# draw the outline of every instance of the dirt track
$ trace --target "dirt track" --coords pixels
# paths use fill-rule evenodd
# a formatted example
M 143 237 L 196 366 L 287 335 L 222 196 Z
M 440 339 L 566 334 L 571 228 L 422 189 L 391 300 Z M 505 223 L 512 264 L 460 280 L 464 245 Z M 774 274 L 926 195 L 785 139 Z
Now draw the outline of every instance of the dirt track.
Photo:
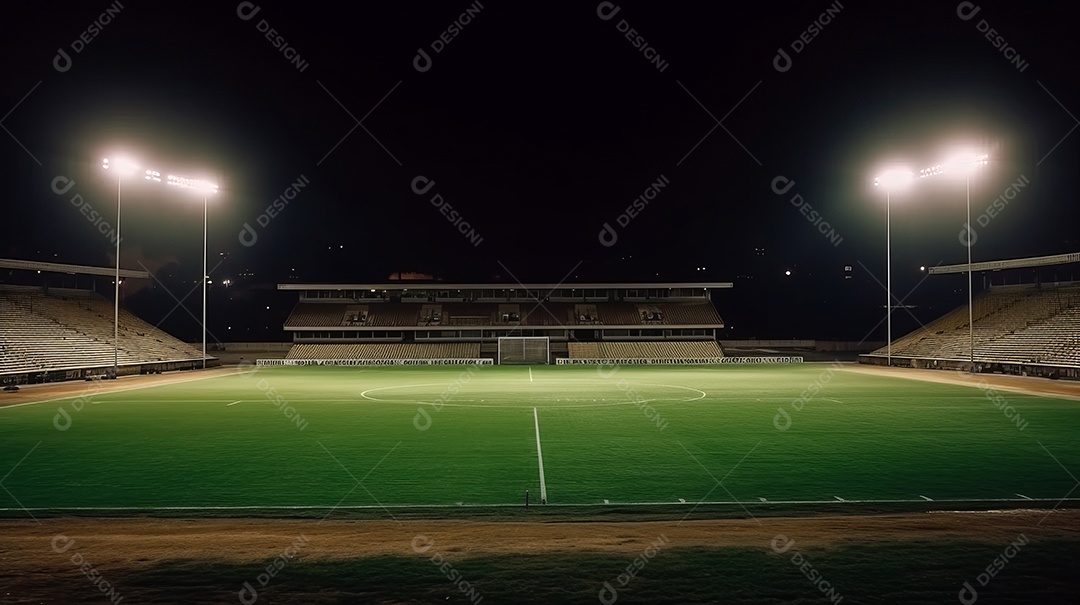
M 235 563 L 258 562 L 271 559 L 303 535 L 306 539 L 302 557 L 317 559 L 343 559 L 373 555 L 417 555 L 412 542 L 420 535 L 434 540 L 441 550 L 461 555 L 590 552 L 637 554 L 663 534 L 677 547 L 714 546 L 768 547 L 778 534 L 796 539 L 802 547 L 830 547 L 841 543 L 916 540 L 970 540 L 1005 543 L 1023 532 L 1034 541 L 1050 539 L 1080 540 L 1080 510 L 1013 510 L 990 512 L 935 512 L 864 516 L 673 521 L 532 523 L 449 520 L 365 521 L 338 521 L 247 519 L 186 520 L 137 518 L 117 519 L 66 518 L 0 521 L 0 563 L 9 573 L 26 574 L 70 570 L 71 562 L 56 551 L 74 540 L 71 549 L 82 553 L 101 569 L 132 569 L 167 560 L 195 560 L 207 558 Z

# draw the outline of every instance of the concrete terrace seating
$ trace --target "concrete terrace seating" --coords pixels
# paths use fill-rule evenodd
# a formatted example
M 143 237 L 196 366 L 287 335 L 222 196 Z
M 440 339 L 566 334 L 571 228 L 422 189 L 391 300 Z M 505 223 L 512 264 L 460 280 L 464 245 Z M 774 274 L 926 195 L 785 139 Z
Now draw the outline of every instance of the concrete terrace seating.
M 602 342 L 568 343 L 570 358 L 591 359 L 623 359 L 658 358 L 662 359 L 685 358 L 707 358 L 724 357 L 723 352 L 715 341 L 653 341 L 648 342 Z
M 64 296 L 22 292 L 0 292 L 0 373 L 63 370 L 112 366 L 114 359 L 113 335 L 114 331 L 113 304 L 97 295 L 83 294 Z M 120 345 L 116 357 L 119 364 L 123 365 L 201 359 L 201 351 L 144 322 L 122 308 L 119 318 Z
M 636 306 L 630 303 L 609 303 L 597 305 L 597 312 L 599 322 L 604 325 L 639 325 L 642 323 L 639 311 Z
M 1080 286 L 1047 287 L 1025 286 L 996 287 L 973 300 L 975 359 L 983 362 L 1046 363 L 1080 366 Z M 927 325 L 893 342 L 892 356 L 937 359 L 966 359 L 971 355 L 967 305 L 963 305 Z M 874 352 L 879 355 L 886 355 L 886 348 Z
M 670 325 L 714 325 L 723 323 L 712 304 L 691 304 L 665 303 L 657 305 L 663 316 L 663 323 Z
M 383 326 L 387 327 L 402 326 L 417 326 L 420 320 L 421 305 L 417 304 L 387 303 L 368 304 L 368 313 L 367 326 Z
M 296 327 L 333 327 L 347 324 L 346 317 L 347 305 L 330 303 L 299 303 L 294 308 L 285 324 L 285 328 Z
M 286 355 L 286 359 L 407 359 L 480 358 L 480 343 L 379 343 L 343 344 L 295 344 Z

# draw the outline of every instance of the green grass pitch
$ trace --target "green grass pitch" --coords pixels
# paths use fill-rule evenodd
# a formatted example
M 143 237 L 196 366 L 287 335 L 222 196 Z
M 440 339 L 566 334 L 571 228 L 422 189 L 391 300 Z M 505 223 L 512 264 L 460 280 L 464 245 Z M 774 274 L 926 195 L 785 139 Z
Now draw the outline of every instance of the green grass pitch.
M 0 408 L 0 505 L 4 516 L 26 515 L 22 508 L 291 507 L 373 507 L 519 504 L 528 489 L 534 503 L 542 495 L 536 435 L 539 428 L 547 501 L 553 505 L 728 502 L 745 504 L 800 501 L 1061 499 L 1070 494 L 1080 473 L 1080 402 L 1001 392 L 998 402 L 978 388 L 858 374 L 820 363 L 798 366 L 642 367 L 620 368 L 525 366 L 414 368 L 279 368 L 115 393 L 88 392 L 82 397 Z

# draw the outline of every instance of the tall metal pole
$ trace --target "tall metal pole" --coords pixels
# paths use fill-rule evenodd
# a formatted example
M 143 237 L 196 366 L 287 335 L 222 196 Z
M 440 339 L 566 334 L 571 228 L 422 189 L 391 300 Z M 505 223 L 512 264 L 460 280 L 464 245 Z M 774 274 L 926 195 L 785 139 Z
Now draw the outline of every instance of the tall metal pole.
M 973 314 L 972 265 L 972 229 L 970 223 L 970 174 L 966 180 L 967 231 L 967 247 L 968 281 L 969 299 L 968 303 L 969 317 L 969 339 L 971 372 L 975 372 L 974 357 Z
M 886 192 L 887 202 L 887 308 L 887 363 L 891 368 L 891 311 L 892 307 L 891 294 L 891 207 L 890 192 L 887 188 Z
M 206 338 L 207 332 L 206 320 L 207 304 L 207 207 L 207 196 L 204 192 L 204 243 L 202 273 L 203 299 L 202 312 L 202 368 L 206 370 L 206 352 L 207 342 Z
M 114 284 L 114 357 L 113 378 L 118 377 L 118 329 L 120 270 L 121 215 L 120 193 L 122 177 L 118 172 L 117 177 L 118 182 L 117 193 L 117 216 L 116 255 L 116 268 Z

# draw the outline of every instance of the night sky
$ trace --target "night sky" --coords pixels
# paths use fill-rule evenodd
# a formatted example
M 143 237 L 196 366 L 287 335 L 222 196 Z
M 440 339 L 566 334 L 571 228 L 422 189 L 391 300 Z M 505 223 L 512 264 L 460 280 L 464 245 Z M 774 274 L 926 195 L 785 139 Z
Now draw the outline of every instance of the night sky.
M 109 226 L 115 222 L 117 179 L 101 169 L 101 158 L 128 156 L 143 168 L 218 181 L 222 190 L 209 202 L 210 331 L 219 340 L 276 339 L 296 295 L 274 292 L 277 282 L 384 282 L 393 272 L 418 272 L 449 281 L 732 281 L 736 287 L 715 297 L 729 337 L 884 339 L 885 195 L 872 186 L 874 174 L 899 163 L 918 171 L 964 149 L 987 153 L 991 162 L 970 181 L 973 220 L 1006 194 L 1009 198 L 976 225 L 975 261 L 1080 251 L 1076 194 L 1080 153 L 1077 6 L 1070 2 L 804 2 L 794 9 L 777 3 L 419 2 L 356 3 L 348 12 L 333 3 L 119 1 L 74 3 L 18 2 L 5 4 L 0 146 L 11 187 L 4 199 L 0 257 L 112 266 L 113 242 L 79 205 L 89 204 Z M 198 309 L 203 200 L 193 193 L 133 178 L 122 186 L 122 267 L 152 271 L 155 280 L 125 284 L 125 303 L 182 338 L 196 339 L 199 325 L 172 298 Z M 964 180 L 941 176 L 892 195 L 893 288 L 912 313 L 896 312 L 893 331 L 902 333 L 966 301 L 966 275 L 926 277 L 920 266 L 963 263 Z M 1080 278 L 1074 265 L 1038 271 L 1042 280 Z M 646 190 L 651 198 L 631 218 L 622 216 Z M 995 281 L 1035 278 L 1030 271 L 992 275 Z M 291 198 L 270 217 L 266 210 L 287 193 Z M 4 272 L 0 280 L 25 283 L 26 277 Z

